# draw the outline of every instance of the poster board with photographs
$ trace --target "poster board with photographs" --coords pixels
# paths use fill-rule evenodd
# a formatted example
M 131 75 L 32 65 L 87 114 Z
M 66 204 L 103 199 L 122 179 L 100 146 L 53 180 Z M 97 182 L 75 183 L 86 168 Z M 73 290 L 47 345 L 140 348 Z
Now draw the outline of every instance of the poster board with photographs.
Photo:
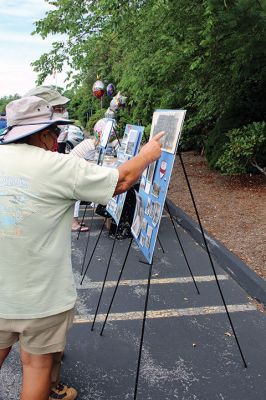
M 117 162 L 118 160 L 117 166 L 130 159 L 138 153 L 142 138 L 143 133 L 145 128 L 141 126 L 126 124 L 125 130 L 123 138 L 117 156 Z M 108 203 L 106 207 L 107 212 L 112 216 L 117 225 L 119 224 L 123 209 L 127 193 L 126 192 L 112 198 Z
M 161 157 L 158 161 L 151 164 L 143 173 L 141 177 L 139 193 L 136 193 L 136 207 L 133 221 L 131 231 L 140 249 L 149 264 L 152 262 L 153 255 L 157 238 L 158 232 L 169 185 L 182 128 L 186 111 L 184 110 L 157 110 L 154 112 L 150 138 L 162 131 L 166 131 L 166 136 L 162 141 L 163 145 Z
M 110 137 L 113 132 L 115 123 L 115 120 L 113 119 L 109 119 L 105 124 L 104 129 L 103 127 L 102 133 L 100 138 L 100 142 L 99 144 L 100 148 L 105 149 L 109 141 Z

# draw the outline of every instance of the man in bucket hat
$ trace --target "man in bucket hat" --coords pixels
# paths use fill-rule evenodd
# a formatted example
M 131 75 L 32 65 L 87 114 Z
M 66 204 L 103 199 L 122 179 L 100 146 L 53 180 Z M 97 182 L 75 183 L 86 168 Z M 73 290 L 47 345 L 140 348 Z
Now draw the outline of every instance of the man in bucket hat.
M 14 343 L 19 341 L 23 373 L 21 400 L 76 399 L 77 391 L 62 384 L 50 391 L 54 357 L 64 349 L 67 332 L 72 323 L 76 294 L 71 265 L 71 224 L 74 204 L 77 199 L 105 204 L 115 195 L 124 192 L 137 180 L 148 165 L 159 158 L 161 151 L 160 139 L 164 133 L 159 134 L 141 149 L 140 154 L 116 169 L 106 168 L 91 164 L 82 159 L 52 152 L 58 133 L 57 126 L 71 121 L 54 118 L 51 106 L 44 100 L 35 96 L 15 100 L 6 106 L 8 127 L 0 138 L 0 207 L 0 368 Z
M 50 86 L 38 86 L 28 91 L 23 97 L 32 96 L 36 96 L 41 98 L 47 101 L 52 107 L 54 112 L 54 116 L 64 118 L 68 114 L 65 107 L 70 100 L 70 99 L 66 97 L 61 95 L 57 90 Z M 79 212 L 79 206 L 80 202 L 76 202 L 76 205 L 74 209 L 74 214 L 72 222 L 72 231 L 81 232 L 86 232 L 90 229 L 85 224 L 81 225 L 78 220 Z M 61 125 L 60 128 L 61 131 L 57 139 L 57 143 L 58 147 L 57 151 L 60 153 L 65 153 L 66 144 L 68 132 L 65 125 Z

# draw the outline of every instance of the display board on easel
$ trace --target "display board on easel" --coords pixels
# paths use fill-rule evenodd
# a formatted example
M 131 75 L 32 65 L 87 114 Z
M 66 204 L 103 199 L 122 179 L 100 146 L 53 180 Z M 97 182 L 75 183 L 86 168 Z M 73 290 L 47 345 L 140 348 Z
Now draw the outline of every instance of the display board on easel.
M 145 127 L 141 126 L 126 124 L 125 130 L 121 145 L 118 151 L 117 160 L 117 166 L 130 159 L 138 153 L 142 138 L 143 133 Z M 112 198 L 109 202 L 106 207 L 106 211 L 112 216 L 117 225 L 119 224 L 125 201 L 127 192 L 119 195 Z
M 166 133 L 162 140 L 162 153 L 160 159 L 156 162 L 152 163 L 143 173 L 141 179 L 139 193 L 136 193 L 136 207 L 131 230 L 134 237 L 141 251 L 148 262 L 151 263 L 154 251 L 160 223 L 166 198 L 173 167 L 185 116 L 187 110 L 156 110 L 153 115 L 150 139 L 161 131 L 165 131 Z
M 97 161 L 97 165 L 102 165 L 106 150 L 106 148 L 111 136 L 114 134 L 114 129 L 116 122 L 114 119 L 110 118 L 106 119 L 106 121 L 100 137 L 99 147 L 100 149 Z

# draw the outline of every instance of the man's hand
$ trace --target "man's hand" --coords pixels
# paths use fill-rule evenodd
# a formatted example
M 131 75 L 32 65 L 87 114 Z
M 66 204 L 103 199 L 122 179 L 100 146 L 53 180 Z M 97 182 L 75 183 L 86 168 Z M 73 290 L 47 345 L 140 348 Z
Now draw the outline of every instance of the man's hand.
M 161 146 L 160 139 L 166 134 L 163 132 L 161 132 L 148 142 L 148 143 L 144 145 L 139 154 L 135 157 L 118 167 L 119 173 L 119 177 L 117 185 L 115 191 L 114 195 L 122 193 L 128 190 L 137 180 L 141 175 L 143 171 L 147 168 L 149 164 L 159 159 L 161 154 Z
M 139 155 L 143 157 L 150 163 L 160 158 L 162 145 L 160 141 L 160 140 L 165 134 L 165 132 L 160 132 L 151 139 L 148 143 L 144 145 L 140 151 Z

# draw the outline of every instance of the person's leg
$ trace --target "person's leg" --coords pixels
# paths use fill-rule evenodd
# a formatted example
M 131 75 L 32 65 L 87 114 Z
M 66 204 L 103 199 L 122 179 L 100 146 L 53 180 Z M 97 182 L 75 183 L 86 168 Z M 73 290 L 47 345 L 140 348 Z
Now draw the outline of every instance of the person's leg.
M 0 370 L 2 366 L 12 347 L 18 340 L 18 335 L 16 332 L 12 332 L 12 320 L 11 320 L 0 318 Z
M 80 226 L 78 219 L 79 215 L 80 201 L 76 201 L 74 209 L 74 214 L 72 222 L 72 230 L 77 230 L 81 227 Z
M 53 353 L 53 363 L 51 377 L 51 388 L 56 388 L 58 385 L 60 381 L 60 373 L 62 361 L 63 352 L 56 352 L 58 353 Z
M 51 383 L 51 376 L 53 364 L 53 353 L 41 355 L 31 354 L 22 349 L 20 353 L 23 370 L 23 379 L 21 395 L 20 400 L 49 400 L 49 396 Z
M 0 349 L 0 370 L 2 366 L 12 347 L 13 346 L 3 349 Z
M 72 231 L 77 231 L 86 232 L 90 229 L 85 225 L 81 226 L 81 225 L 78 219 L 79 215 L 80 201 L 77 201 L 75 204 L 73 220 L 72 221 Z
M 77 398 L 77 392 L 75 389 L 63 384 L 57 384 L 59 378 L 61 359 L 62 353 L 64 349 L 66 340 L 66 335 L 73 323 L 74 309 L 71 309 L 62 313 L 43 318 L 28 320 L 23 320 L 22 324 L 19 322 L 21 332 L 20 336 L 21 352 L 21 358 L 23 366 L 23 389 L 20 400 L 52 400 L 56 399 L 73 400 Z M 40 396 L 38 390 L 43 386 L 43 394 Z

